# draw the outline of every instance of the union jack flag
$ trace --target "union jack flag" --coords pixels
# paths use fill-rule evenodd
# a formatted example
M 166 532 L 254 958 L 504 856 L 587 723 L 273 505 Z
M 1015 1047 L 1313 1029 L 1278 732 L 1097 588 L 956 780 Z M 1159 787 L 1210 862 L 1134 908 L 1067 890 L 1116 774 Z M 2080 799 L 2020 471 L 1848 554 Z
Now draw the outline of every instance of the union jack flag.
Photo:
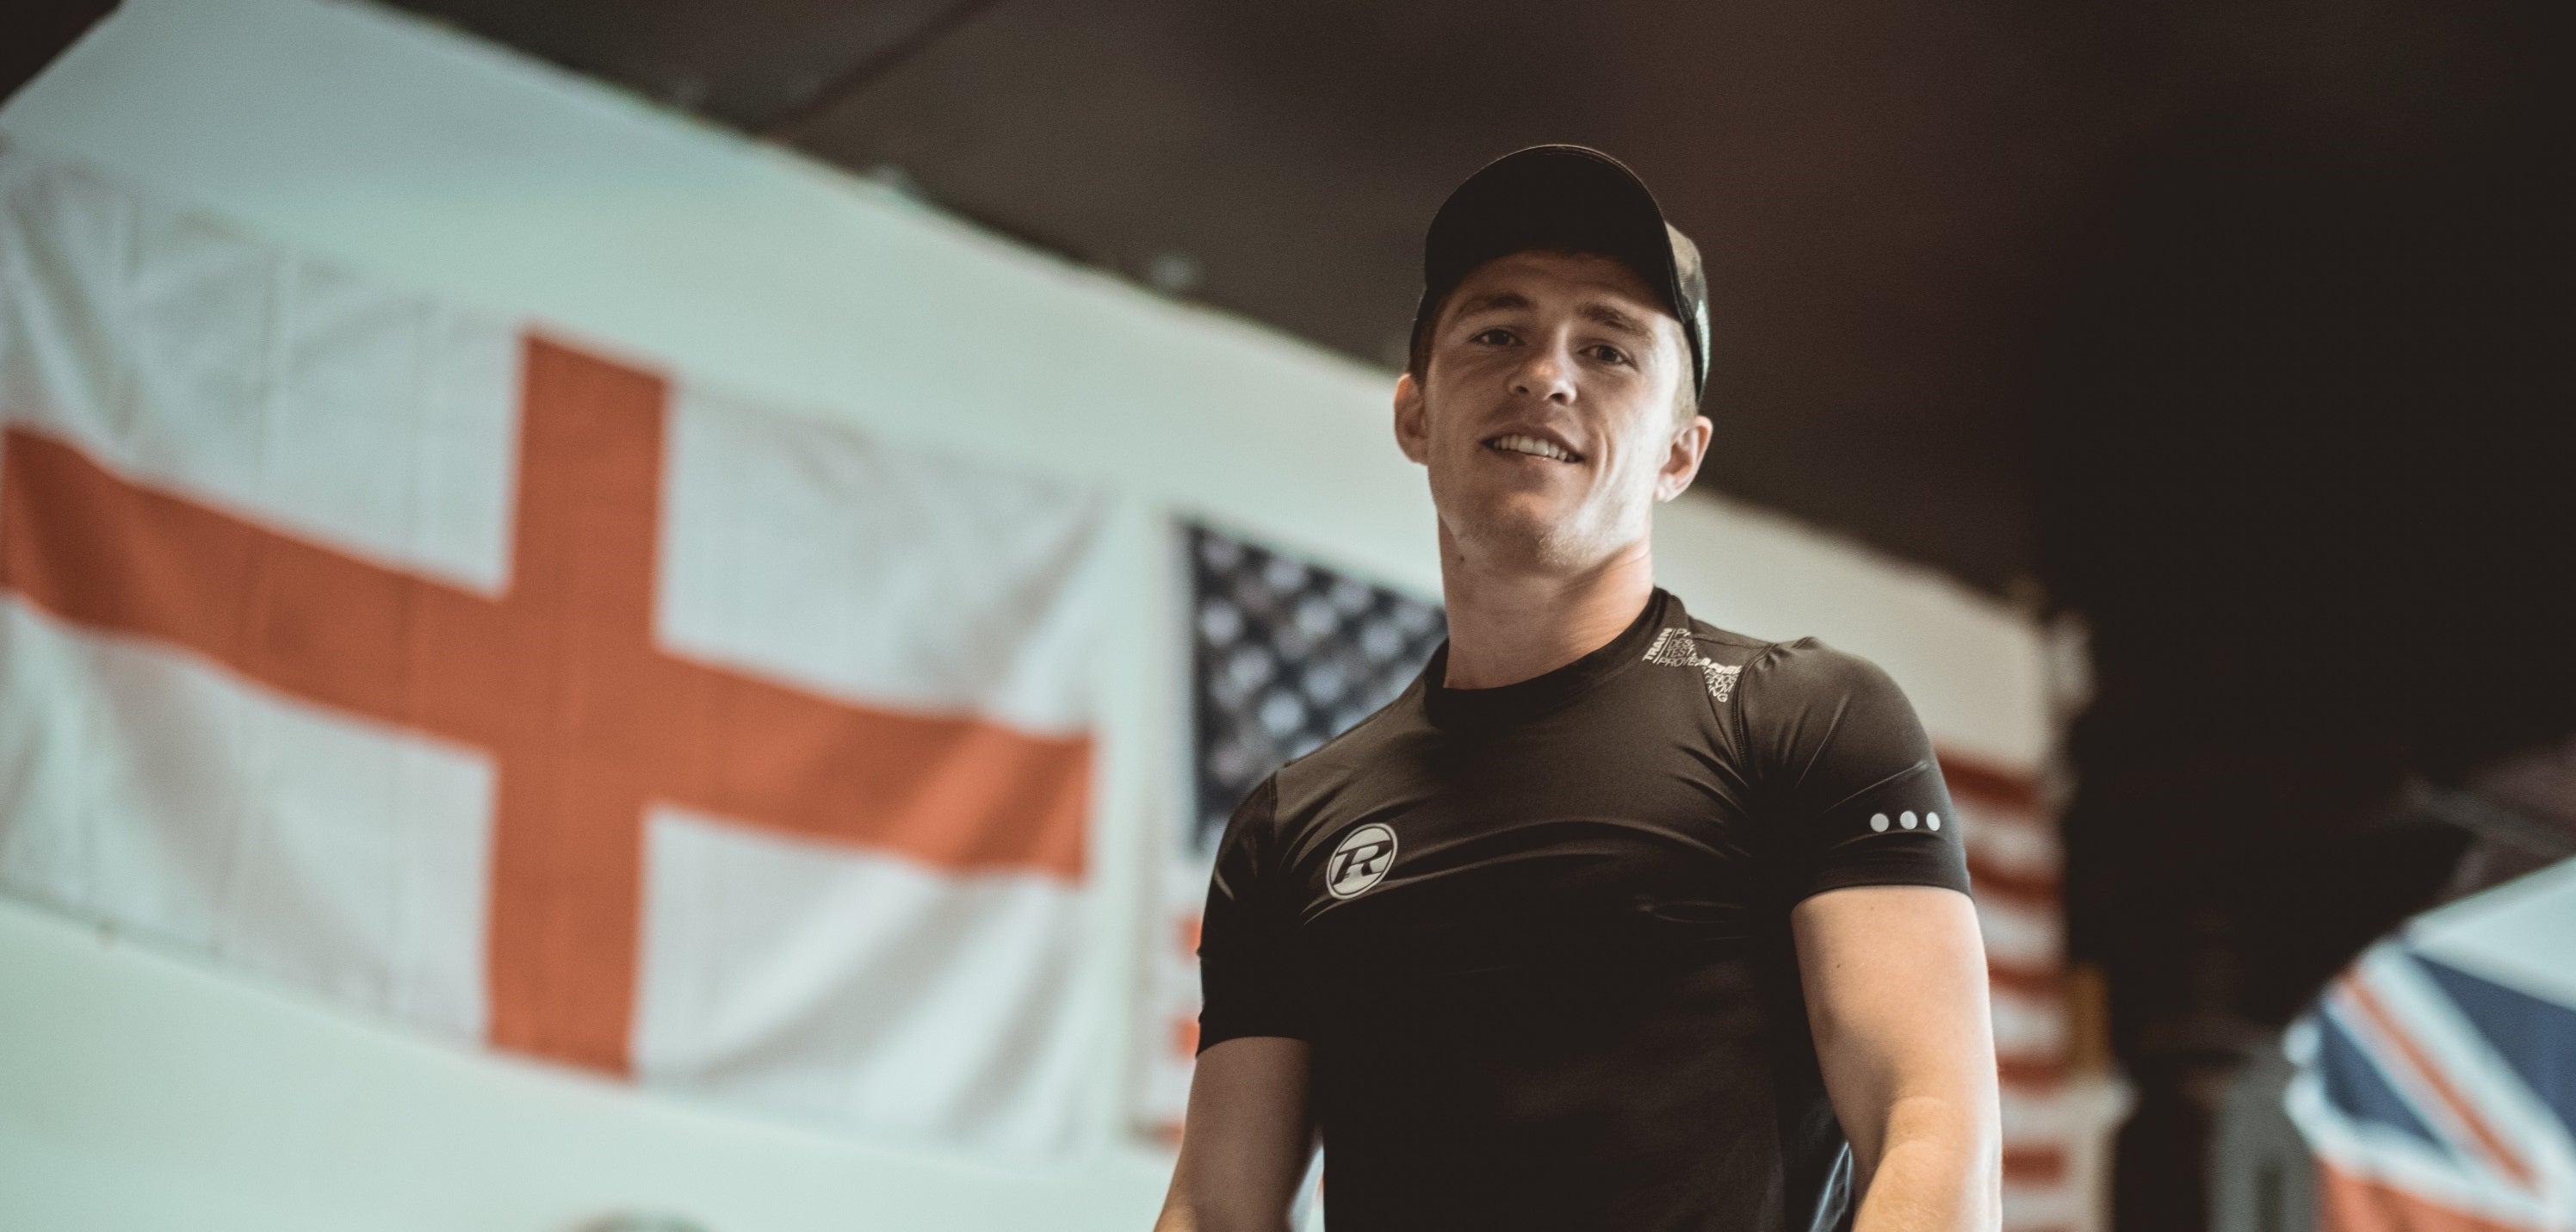
M 2292 1029 L 2285 1043 L 2298 1072 L 2287 1092 L 2288 1111 L 2318 1158 L 2319 1232 L 2561 1232 L 2576 1228 L 2576 1009 L 2565 1002 L 2576 981 L 2550 977 L 2576 907 L 2576 878 L 2561 877 L 2567 902 L 2518 928 L 2486 927 L 2464 940 L 2419 927 L 2370 948 Z

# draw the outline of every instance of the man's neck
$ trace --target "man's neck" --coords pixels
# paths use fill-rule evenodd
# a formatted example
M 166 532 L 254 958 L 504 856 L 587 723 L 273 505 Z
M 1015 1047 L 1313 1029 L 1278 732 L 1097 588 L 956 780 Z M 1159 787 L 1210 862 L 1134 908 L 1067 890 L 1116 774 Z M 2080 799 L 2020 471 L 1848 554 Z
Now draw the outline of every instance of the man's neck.
M 1450 641 L 1443 684 L 1462 689 L 1498 687 L 1530 679 L 1566 665 L 1608 644 L 1635 620 L 1653 593 L 1651 549 L 1643 538 L 1598 563 L 1567 574 L 1501 567 L 1462 551 L 1442 529 L 1443 587 Z

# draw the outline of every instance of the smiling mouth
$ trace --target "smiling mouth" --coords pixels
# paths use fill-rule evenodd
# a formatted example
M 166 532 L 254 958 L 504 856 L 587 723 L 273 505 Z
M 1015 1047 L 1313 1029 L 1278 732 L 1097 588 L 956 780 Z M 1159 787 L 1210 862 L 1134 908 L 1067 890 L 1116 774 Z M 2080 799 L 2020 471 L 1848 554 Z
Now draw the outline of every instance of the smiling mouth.
M 1581 456 L 1564 447 L 1538 437 L 1522 434 L 1506 434 L 1483 441 L 1484 447 L 1499 452 L 1526 455 L 1559 462 L 1578 463 L 1583 460 Z

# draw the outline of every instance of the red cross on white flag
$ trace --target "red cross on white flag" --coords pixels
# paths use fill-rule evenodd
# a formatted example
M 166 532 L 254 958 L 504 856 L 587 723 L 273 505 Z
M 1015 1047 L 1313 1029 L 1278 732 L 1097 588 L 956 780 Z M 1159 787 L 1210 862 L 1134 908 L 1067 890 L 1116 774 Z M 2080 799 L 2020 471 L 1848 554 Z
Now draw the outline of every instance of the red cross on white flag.
M 1096 498 L 896 451 L 365 282 L 142 199 L 78 169 L 13 152 L 0 165 L 0 594 L 0 888 L 423 1025 L 518 1051 L 838 1123 L 1040 1150 L 1066 1139 L 1089 1045 L 1070 998 L 1092 777 L 1100 509 Z

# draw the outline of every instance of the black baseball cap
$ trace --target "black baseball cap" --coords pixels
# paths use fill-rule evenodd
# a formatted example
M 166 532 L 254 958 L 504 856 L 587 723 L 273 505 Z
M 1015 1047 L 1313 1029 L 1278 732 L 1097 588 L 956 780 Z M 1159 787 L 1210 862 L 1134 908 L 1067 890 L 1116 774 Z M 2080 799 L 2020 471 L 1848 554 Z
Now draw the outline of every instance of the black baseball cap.
M 1495 258 L 1533 249 L 1562 249 L 1605 256 L 1626 264 L 1662 296 L 1664 305 L 1681 324 L 1692 353 L 1695 392 L 1704 393 L 1708 374 L 1710 339 L 1705 276 L 1696 244 L 1666 221 L 1652 193 L 1631 169 L 1607 153 L 1584 146 L 1559 144 L 1528 147 L 1500 157 L 1473 174 L 1451 194 L 1430 223 L 1424 246 L 1424 287 L 1413 326 L 1412 343 L 1416 353 L 1447 296 L 1476 268 Z

